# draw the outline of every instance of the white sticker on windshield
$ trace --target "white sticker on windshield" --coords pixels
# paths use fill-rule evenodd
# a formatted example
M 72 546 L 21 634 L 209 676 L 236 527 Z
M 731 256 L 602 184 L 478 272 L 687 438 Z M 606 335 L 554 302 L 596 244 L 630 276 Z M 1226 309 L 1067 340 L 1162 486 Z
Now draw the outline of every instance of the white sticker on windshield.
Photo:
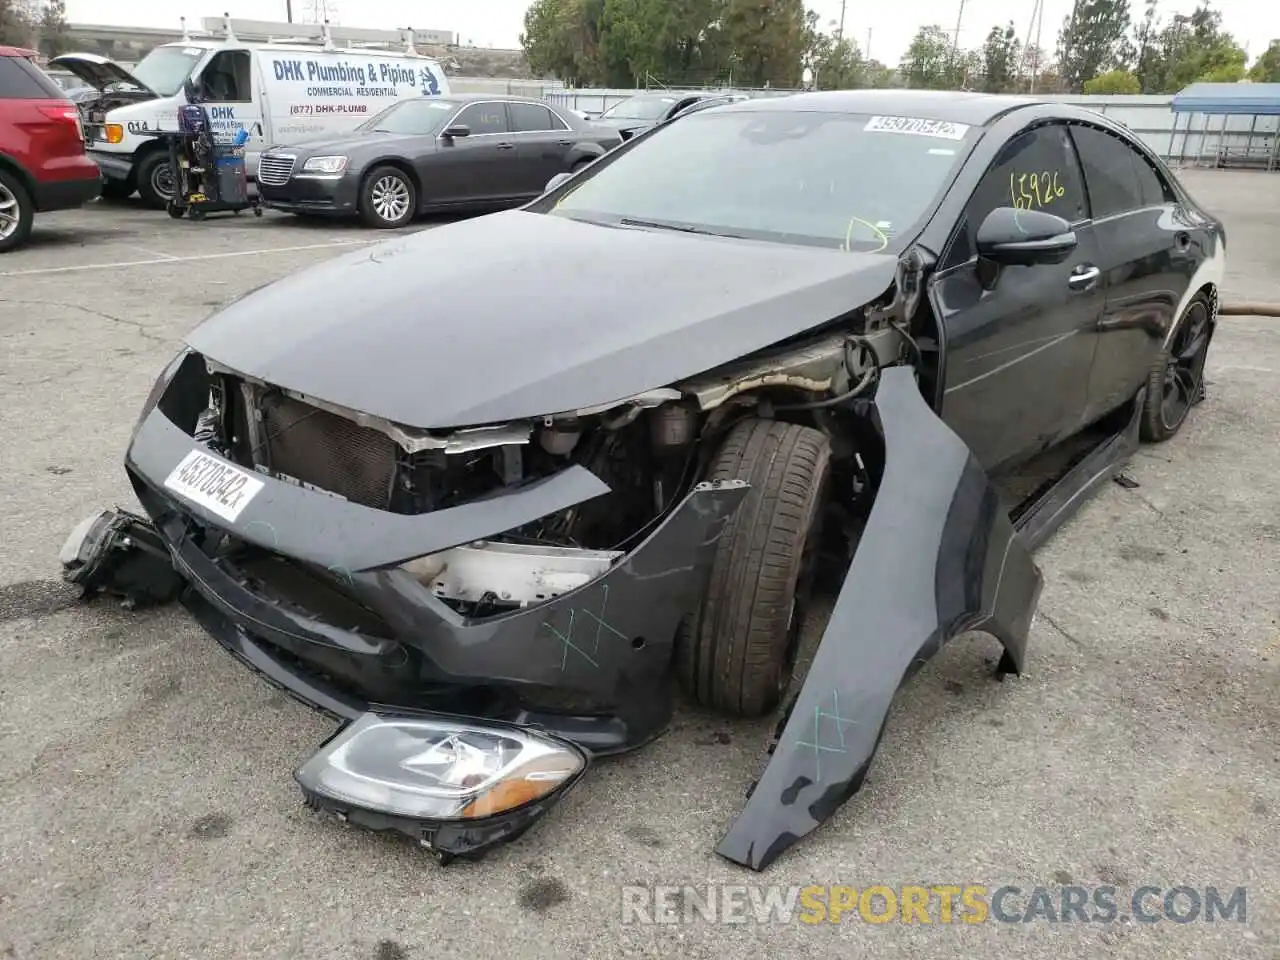
M 876 116 L 869 119 L 863 130 L 877 132 L 889 132 L 934 137 L 953 140 L 962 140 L 969 129 L 968 125 L 945 121 L 906 117 Z

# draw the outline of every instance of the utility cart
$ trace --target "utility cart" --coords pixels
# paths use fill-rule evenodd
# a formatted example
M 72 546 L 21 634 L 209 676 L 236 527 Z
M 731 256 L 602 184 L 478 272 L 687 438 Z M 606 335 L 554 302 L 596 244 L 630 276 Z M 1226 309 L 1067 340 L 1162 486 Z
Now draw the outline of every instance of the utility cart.
M 244 147 L 248 132 L 243 131 L 232 137 L 220 136 L 213 130 L 207 109 L 198 103 L 181 106 L 178 112 L 178 131 L 148 131 L 147 135 L 163 140 L 168 148 L 174 191 L 167 204 L 169 216 L 178 220 L 185 216 L 199 221 L 209 213 L 230 212 L 238 214 L 241 210 L 252 209 L 256 217 L 263 215 L 259 200 L 249 196 Z

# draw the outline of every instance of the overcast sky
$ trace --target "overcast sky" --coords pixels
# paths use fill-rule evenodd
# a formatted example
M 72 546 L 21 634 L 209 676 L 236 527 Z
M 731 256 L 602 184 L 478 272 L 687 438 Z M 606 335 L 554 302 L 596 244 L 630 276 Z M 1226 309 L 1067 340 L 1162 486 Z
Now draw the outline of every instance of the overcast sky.
M 353 27 L 441 29 L 460 34 L 463 42 L 482 46 L 517 47 L 527 0 L 332 0 L 330 21 Z M 196 26 L 201 18 L 221 14 L 225 8 L 233 17 L 285 21 L 285 0 L 177 0 L 128 0 L 67 0 L 67 19 L 73 22 L 151 26 L 176 25 L 180 15 Z M 870 55 L 895 65 L 920 25 L 936 22 L 950 32 L 955 28 L 959 0 L 914 0 L 910 4 L 865 0 L 848 0 L 845 16 L 845 32 L 865 49 L 870 29 Z M 1247 47 L 1251 60 L 1265 50 L 1270 39 L 1280 39 L 1280 0 L 1216 0 L 1214 6 L 1224 14 L 1225 26 Z M 1012 13 L 1020 38 L 1027 30 L 1034 0 L 966 0 L 960 34 L 961 45 L 977 47 L 993 24 L 1006 22 Z M 1041 45 L 1052 51 L 1059 26 L 1070 10 L 1072 0 L 1044 0 L 1045 13 Z M 807 0 L 826 23 L 840 18 L 841 0 Z M 1191 13 L 1196 0 L 1161 0 L 1161 13 L 1166 19 L 1175 12 Z M 294 19 L 299 20 L 324 0 L 294 0 Z M 1135 16 L 1140 13 L 1142 0 L 1133 0 Z

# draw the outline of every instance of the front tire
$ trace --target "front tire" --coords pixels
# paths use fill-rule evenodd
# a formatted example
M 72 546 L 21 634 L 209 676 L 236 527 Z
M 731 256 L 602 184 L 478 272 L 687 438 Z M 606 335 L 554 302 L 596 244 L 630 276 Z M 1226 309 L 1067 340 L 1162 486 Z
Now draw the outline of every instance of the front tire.
M 167 153 L 157 150 L 146 154 L 138 164 L 136 170 L 137 190 L 144 203 L 152 209 L 165 209 L 169 201 L 175 194 L 175 185 L 173 173 Z
M 812 581 L 821 531 L 819 523 L 830 478 L 831 448 L 827 437 L 816 429 L 777 421 L 749 419 L 737 424 L 726 437 L 708 474 L 707 480 L 745 480 L 751 487 L 720 537 L 705 595 L 698 609 L 685 620 L 677 640 L 676 666 L 686 687 L 699 703 L 738 717 L 757 717 L 775 710 L 789 686 L 798 648 L 799 634 Z
M 1162 442 L 1175 436 L 1186 421 L 1191 409 L 1202 396 L 1204 367 L 1213 330 L 1212 307 L 1209 297 L 1201 291 L 1191 300 L 1149 373 L 1140 430 L 1140 438 L 1145 442 Z
M 405 225 L 411 221 L 417 210 L 416 190 L 411 180 L 403 171 L 391 166 L 381 166 L 370 172 L 362 183 L 359 201 L 359 212 L 362 222 L 367 226 L 379 229 L 395 229 Z
M 17 178 L 6 170 L 0 169 L 0 253 L 8 252 L 26 244 L 32 230 L 34 215 L 34 204 L 27 190 Z

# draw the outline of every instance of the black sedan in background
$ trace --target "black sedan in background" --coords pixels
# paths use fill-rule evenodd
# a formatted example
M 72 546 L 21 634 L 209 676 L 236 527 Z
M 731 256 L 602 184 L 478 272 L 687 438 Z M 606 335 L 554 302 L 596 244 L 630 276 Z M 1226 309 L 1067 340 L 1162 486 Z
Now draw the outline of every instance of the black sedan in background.
M 576 172 L 622 142 L 620 133 L 588 123 L 576 115 L 534 99 L 485 95 L 465 95 L 404 100 L 371 118 L 346 135 L 267 149 L 261 156 L 257 183 L 265 206 L 300 214 L 357 215 L 369 226 L 383 228 L 403 227 L 417 214 L 431 210 L 517 205 L 539 195 L 555 174 Z
M 610 107 L 594 120 L 597 125 L 616 130 L 623 139 L 629 139 L 644 131 L 674 118 L 692 106 L 705 103 L 728 103 L 748 99 L 747 95 L 708 91 L 694 92 L 664 91 L 660 93 L 642 94 L 630 97 Z

